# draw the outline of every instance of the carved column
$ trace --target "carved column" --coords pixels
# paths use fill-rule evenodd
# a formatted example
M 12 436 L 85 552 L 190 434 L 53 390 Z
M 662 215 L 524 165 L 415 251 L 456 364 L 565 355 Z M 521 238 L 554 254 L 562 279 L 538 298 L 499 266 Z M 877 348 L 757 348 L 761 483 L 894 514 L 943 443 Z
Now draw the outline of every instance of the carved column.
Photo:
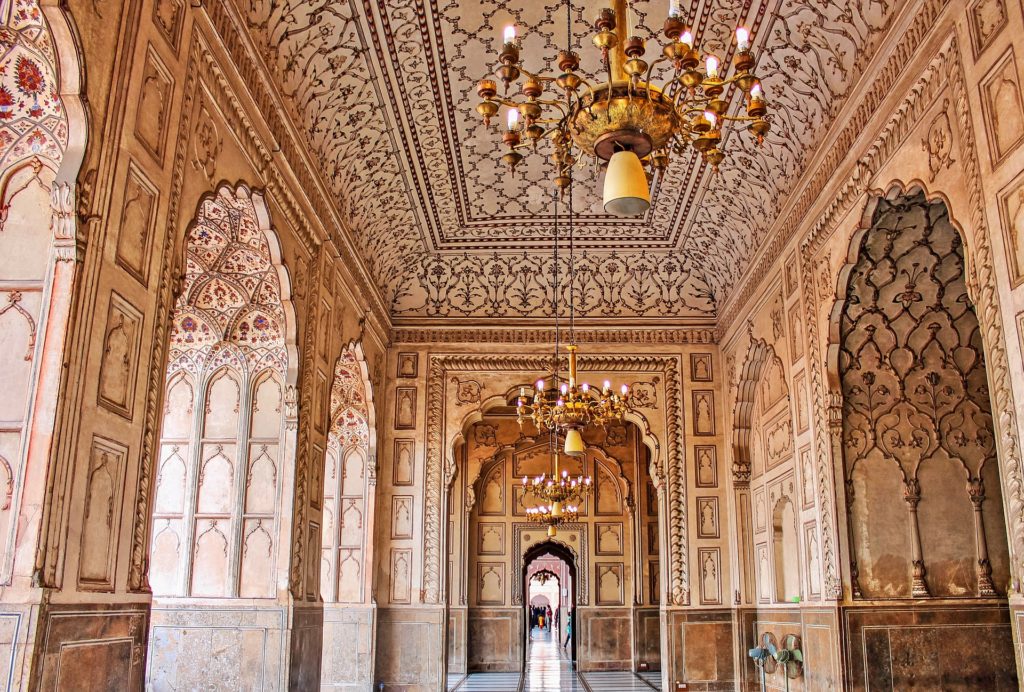
M 843 443 L 843 400 L 842 393 L 837 391 L 828 392 L 827 419 L 832 460 L 839 460 L 839 466 L 842 470 L 844 482 L 847 518 L 846 519 L 848 548 L 849 555 L 851 592 L 853 598 L 862 598 L 862 592 L 859 583 L 859 571 L 856 556 L 853 531 L 849 515 L 850 508 L 855 499 L 855 493 L 852 479 L 846 477 Z M 833 592 L 829 597 L 837 600 L 842 597 L 840 586 L 839 593 Z
M 997 596 L 991 577 L 992 569 L 988 554 L 987 541 L 983 519 L 982 506 L 985 499 L 984 483 L 981 478 L 973 478 L 967 482 L 967 491 L 974 509 L 976 547 L 978 594 L 982 597 L 993 597 Z
M 904 499 L 908 507 L 911 537 L 912 565 L 912 596 L 916 598 L 928 598 L 930 594 L 924 579 L 926 571 L 923 559 L 918 516 L 918 507 L 920 500 L 920 487 L 918 479 L 914 478 L 904 480 Z

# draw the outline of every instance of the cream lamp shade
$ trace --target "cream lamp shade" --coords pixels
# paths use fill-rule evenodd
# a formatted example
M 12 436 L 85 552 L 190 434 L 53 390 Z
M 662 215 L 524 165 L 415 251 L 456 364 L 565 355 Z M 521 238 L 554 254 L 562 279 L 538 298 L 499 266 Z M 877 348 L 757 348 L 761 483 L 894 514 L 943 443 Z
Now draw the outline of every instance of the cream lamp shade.
M 582 456 L 585 452 L 585 445 L 583 439 L 579 430 L 575 428 L 571 428 L 566 432 L 564 451 L 567 455 L 575 457 Z
M 619 151 L 612 155 L 607 168 L 603 192 L 604 208 L 607 213 L 621 217 L 633 217 L 643 215 L 650 207 L 650 195 L 646 175 L 640 160 L 636 154 L 630 151 Z

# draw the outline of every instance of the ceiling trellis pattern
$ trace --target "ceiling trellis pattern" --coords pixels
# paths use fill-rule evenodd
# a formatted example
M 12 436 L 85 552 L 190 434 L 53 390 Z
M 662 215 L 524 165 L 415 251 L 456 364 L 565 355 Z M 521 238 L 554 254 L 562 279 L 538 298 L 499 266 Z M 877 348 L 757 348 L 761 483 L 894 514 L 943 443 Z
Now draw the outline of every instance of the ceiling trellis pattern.
M 475 114 L 475 83 L 493 61 L 502 26 L 513 21 L 524 31 L 527 63 L 537 69 L 552 61 L 565 39 L 565 3 L 528 0 L 415 0 L 329 0 L 315 5 L 298 0 L 235 0 L 335 193 L 342 215 L 350 221 L 364 258 L 398 316 L 523 317 L 550 315 L 551 289 L 540 276 L 524 282 L 523 265 L 550 266 L 551 208 L 546 156 L 528 157 L 513 180 L 496 163 L 500 143 Z M 716 177 L 689 156 L 680 157 L 653 190 L 653 207 L 643 219 L 615 222 L 600 210 L 600 176 L 596 170 L 581 169 L 576 192 L 577 237 L 590 256 L 579 290 L 601 298 L 583 302 L 583 316 L 708 317 L 732 289 L 839 111 L 903 0 L 845 0 L 828 4 L 803 0 L 697 0 L 690 4 L 702 45 L 724 56 L 732 28 L 741 22 L 753 27 L 761 75 L 776 112 L 771 135 L 760 149 L 742 132 L 730 137 L 727 162 Z M 596 68 L 588 34 L 595 6 L 576 2 L 574 34 L 588 72 Z M 636 0 L 634 15 L 641 36 L 659 30 L 668 2 Z M 620 280 L 601 269 L 610 263 L 653 264 L 610 295 L 602 283 Z M 528 296 L 525 303 L 505 300 L 511 295 Z M 671 298 L 660 287 L 672 284 Z

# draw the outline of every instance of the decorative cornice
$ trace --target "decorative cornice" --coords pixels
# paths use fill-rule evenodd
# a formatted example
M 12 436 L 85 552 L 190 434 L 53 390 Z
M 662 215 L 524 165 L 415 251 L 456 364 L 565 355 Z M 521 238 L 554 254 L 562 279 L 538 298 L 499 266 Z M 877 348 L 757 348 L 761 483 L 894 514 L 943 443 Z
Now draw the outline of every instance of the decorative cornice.
M 828 146 L 828 152 L 817 167 L 802 176 L 802 192 L 778 218 L 755 262 L 751 263 L 737 287 L 725 298 L 718 322 L 720 333 L 727 333 L 751 299 L 798 230 L 806 224 L 813 207 L 828 184 L 836 178 L 836 174 L 843 162 L 847 160 L 855 143 L 865 133 L 868 123 L 879 114 L 879 105 L 892 94 L 892 89 L 929 33 L 935 28 L 936 20 L 951 0 L 926 0 L 909 27 L 903 34 L 878 75 L 836 137 Z M 850 163 L 854 169 L 819 223 L 827 223 L 846 211 L 859 194 L 854 192 L 856 184 L 869 177 L 867 164 L 879 160 L 872 147 L 864 159 Z M 901 120 L 903 115 L 899 112 L 894 120 Z
M 391 329 L 391 343 L 396 344 L 442 344 L 475 343 L 501 344 L 505 343 L 526 344 L 552 344 L 555 340 L 555 330 L 550 328 L 504 329 L 486 327 L 480 328 L 400 327 Z M 714 328 L 688 328 L 617 329 L 613 328 L 577 329 L 576 333 L 580 342 L 604 344 L 642 344 L 655 345 L 659 344 L 682 345 L 692 344 L 709 345 L 718 343 L 718 335 Z

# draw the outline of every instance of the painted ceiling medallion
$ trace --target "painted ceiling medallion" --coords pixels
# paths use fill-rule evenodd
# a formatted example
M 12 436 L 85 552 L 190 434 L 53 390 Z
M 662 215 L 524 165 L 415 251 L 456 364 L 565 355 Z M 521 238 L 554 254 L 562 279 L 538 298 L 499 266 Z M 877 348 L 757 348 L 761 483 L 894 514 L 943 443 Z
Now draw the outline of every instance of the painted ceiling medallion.
M 555 186 L 564 190 L 580 165 L 589 160 L 605 167 L 604 211 L 618 217 L 640 216 L 650 208 L 648 177 L 664 174 L 673 156 L 680 157 L 692 146 L 715 171 L 724 160 L 722 127 L 726 123 L 743 123 L 760 145 L 770 128 L 763 88 L 753 72 L 756 63 L 747 27 L 736 28 L 734 75 L 728 78 L 722 60 L 711 51 L 702 57 L 690 28 L 690 20 L 673 0 L 662 32 L 667 40 L 651 63 L 644 59 L 648 42 L 635 34 L 629 0 L 614 0 L 598 14 L 592 42 L 601 51 L 601 80 L 592 82 L 580 73 L 580 56 L 573 51 L 572 4 L 567 2 L 565 45 L 558 55 L 558 75 L 529 72 L 513 25 L 506 28 L 495 74 L 504 86 L 504 95 L 499 95 L 497 82 L 489 78 L 479 80 L 476 91 L 482 100 L 476 107 L 487 126 L 504 106 L 507 110 L 507 126 L 501 138 L 508 151 L 501 157 L 512 173 L 530 150 L 537 152 L 540 140 L 549 139 Z M 658 67 L 658 74 L 670 69 L 658 85 L 653 78 Z M 731 106 L 738 92 L 743 104 L 737 108 Z M 518 87 L 520 96 L 507 95 Z

